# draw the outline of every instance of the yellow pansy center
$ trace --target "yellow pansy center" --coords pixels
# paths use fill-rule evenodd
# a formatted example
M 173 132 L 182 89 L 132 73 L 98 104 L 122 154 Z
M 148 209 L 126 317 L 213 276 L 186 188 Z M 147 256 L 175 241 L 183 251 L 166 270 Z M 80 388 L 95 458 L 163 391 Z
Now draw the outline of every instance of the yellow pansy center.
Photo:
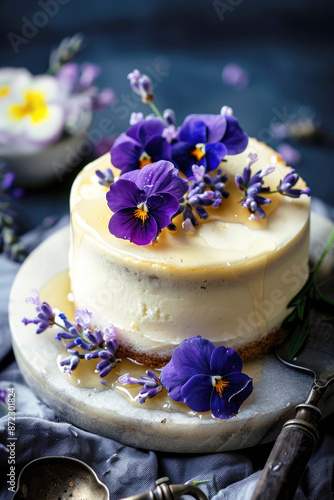
M 146 152 L 143 152 L 139 159 L 139 167 L 140 169 L 144 167 L 145 165 L 150 164 L 152 163 L 152 159 L 148 155 Z
M 135 218 L 140 219 L 141 219 L 142 223 L 143 226 L 149 217 L 149 213 L 147 205 L 144 203 L 139 205 L 138 204 L 136 211 L 135 209 L 134 214 Z
M 0 98 L 4 97 L 8 95 L 10 91 L 10 87 L 7 85 L 0 85 Z
M 42 94 L 38 92 L 26 92 L 24 95 L 24 104 L 13 104 L 10 108 L 10 112 L 14 120 L 21 120 L 27 116 L 31 116 L 33 122 L 38 122 L 46 118 L 48 111 L 48 109 L 43 98 Z
M 212 384 L 218 393 L 218 394 L 222 398 L 224 389 L 229 385 L 229 382 L 225 380 L 224 380 L 219 376 L 214 376 L 216 377 L 212 377 Z
M 199 162 L 205 155 L 205 144 L 203 143 L 198 143 L 195 148 L 191 151 L 191 155 L 194 156 Z

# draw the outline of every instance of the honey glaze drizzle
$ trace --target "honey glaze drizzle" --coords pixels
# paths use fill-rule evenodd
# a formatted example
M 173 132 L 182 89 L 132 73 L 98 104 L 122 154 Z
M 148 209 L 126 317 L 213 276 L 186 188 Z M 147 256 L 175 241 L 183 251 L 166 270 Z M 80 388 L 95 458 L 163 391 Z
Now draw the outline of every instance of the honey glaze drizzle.
M 198 413 L 191 410 L 184 404 L 175 402 L 167 397 L 165 389 L 154 398 L 145 400 L 144 405 L 140 404 L 136 397 L 142 386 L 137 385 L 129 385 L 125 386 L 117 381 L 122 374 L 130 373 L 132 377 L 138 378 L 145 374 L 146 370 L 150 369 L 159 375 L 159 370 L 153 369 L 148 366 L 139 363 L 125 357 L 103 380 L 108 383 L 105 385 L 101 384 L 101 379 L 95 369 L 98 360 L 82 360 L 78 367 L 69 375 L 63 373 L 60 365 L 60 361 L 69 355 L 64 348 L 62 353 L 58 355 L 56 362 L 62 374 L 69 383 L 80 388 L 106 391 L 111 389 L 117 392 L 126 398 L 132 406 L 143 407 L 147 409 L 165 411 L 168 413 L 181 413 L 193 416 L 202 419 L 212 419 L 211 412 Z M 42 301 L 48 302 L 52 307 L 55 306 L 67 316 L 69 320 L 73 321 L 75 316 L 74 303 L 70 287 L 70 282 L 68 269 L 56 275 L 44 284 L 39 293 Z M 259 383 L 262 377 L 262 361 L 253 361 L 244 363 L 244 372 L 253 379 L 254 386 Z M 252 395 L 242 404 L 241 411 L 252 402 Z

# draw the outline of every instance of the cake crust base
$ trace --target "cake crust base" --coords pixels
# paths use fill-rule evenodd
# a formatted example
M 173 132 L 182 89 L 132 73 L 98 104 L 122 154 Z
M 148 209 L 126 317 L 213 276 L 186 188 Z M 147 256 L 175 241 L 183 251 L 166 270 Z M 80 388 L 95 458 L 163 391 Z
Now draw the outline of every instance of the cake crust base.
M 240 356 L 243 362 L 260 358 L 270 353 L 276 345 L 283 340 L 287 333 L 288 332 L 280 327 L 276 327 L 256 341 L 251 342 L 241 347 L 235 349 Z M 153 368 L 161 368 L 169 362 L 171 358 L 170 356 L 161 356 L 138 352 L 129 346 L 125 345 L 119 345 L 115 355 L 121 358 L 125 357 L 129 358 L 140 364 L 147 365 Z

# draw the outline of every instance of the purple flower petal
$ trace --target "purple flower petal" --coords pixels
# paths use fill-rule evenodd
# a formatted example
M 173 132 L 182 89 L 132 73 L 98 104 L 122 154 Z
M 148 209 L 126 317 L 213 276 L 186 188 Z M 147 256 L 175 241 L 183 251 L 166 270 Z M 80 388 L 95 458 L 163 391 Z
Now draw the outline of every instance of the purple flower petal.
M 241 372 L 242 368 L 242 362 L 240 357 L 238 353 L 233 349 L 222 346 L 218 346 L 213 352 L 211 357 L 210 364 L 210 369 L 212 374 L 216 374 L 222 376 L 228 373 L 235 372 Z
M 189 177 L 192 175 L 192 166 L 197 163 L 196 159 L 191 153 L 195 147 L 191 144 L 183 141 L 179 141 L 172 145 L 172 157 L 173 161 L 177 164 L 181 171 Z M 206 167 L 206 160 L 204 165 Z M 204 163 L 202 160 L 202 166 Z
M 182 372 L 185 380 L 186 380 L 197 374 L 210 374 L 210 360 L 212 352 L 215 348 L 213 343 L 208 340 L 198 337 L 194 337 L 187 339 L 183 342 L 174 350 L 173 357 L 174 367 L 177 372 Z
M 244 151 L 248 144 L 248 136 L 242 129 L 237 119 L 233 116 L 226 116 L 227 128 L 224 136 L 221 141 L 226 145 L 228 155 L 235 155 L 240 153 Z
M 143 195 L 145 198 L 145 193 L 141 190 L 138 187 L 134 182 L 120 178 L 115 183 L 111 184 L 110 188 L 106 195 L 108 206 L 112 212 L 116 212 L 119 210 L 126 209 L 130 207 L 137 207 L 143 200 Z
M 150 215 L 155 219 L 158 229 L 160 230 L 167 226 L 171 221 L 172 216 L 176 213 L 179 207 L 179 203 L 177 198 L 171 194 L 167 193 L 159 193 L 148 197 L 147 203 L 149 210 Z
M 152 163 L 161 160 L 171 160 L 172 150 L 171 144 L 167 142 L 167 140 L 163 137 L 157 136 L 152 138 L 146 143 L 145 147 L 145 151 L 151 159 Z
M 224 144 L 220 142 L 216 142 L 218 143 L 207 144 L 206 146 L 206 150 L 207 166 L 209 171 L 214 170 L 218 167 L 222 159 L 226 156 L 227 152 L 227 148 L 226 148 L 225 144 Z
M 156 221 L 152 216 L 149 216 L 143 225 L 140 218 L 136 218 L 134 214 L 136 208 L 126 208 L 116 212 L 111 218 L 109 224 L 109 232 L 115 236 L 122 239 L 126 239 L 138 245 L 148 245 L 157 236 L 158 228 Z M 123 181 L 127 183 L 131 181 Z
M 227 125 L 225 116 L 221 115 L 205 114 L 194 114 L 187 116 L 181 127 L 179 136 L 181 141 L 191 142 L 194 146 L 198 143 L 211 143 L 220 141 L 223 137 L 225 133 Z
M 198 374 L 191 377 L 183 386 L 181 390 L 182 397 L 184 402 L 190 409 L 194 411 L 201 412 L 209 411 L 210 409 L 211 394 L 213 390 L 212 381 L 209 375 Z
M 136 183 L 140 189 L 144 190 L 148 197 L 153 194 L 161 192 L 173 194 L 179 200 L 186 192 L 188 188 L 188 182 L 184 179 L 180 177 L 178 171 L 171 162 L 162 160 L 147 166 L 139 171 L 136 177 Z
M 112 164 L 124 172 L 130 171 L 139 168 L 139 159 L 142 152 L 141 146 L 132 139 L 125 134 L 121 134 L 121 135 L 114 143 L 110 151 L 111 159 Z
M 127 130 L 126 135 L 131 138 L 139 144 L 145 144 L 152 138 L 156 136 L 161 136 L 163 131 L 164 127 L 162 120 L 156 118 L 149 120 L 143 120 L 137 123 L 132 126 Z
M 245 374 L 241 373 L 232 373 L 224 377 L 224 381 L 228 382 L 228 384 L 223 390 L 221 395 L 214 389 L 211 402 L 211 410 L 214 417 L 219 418 L 227 419 L 237 415 L 240 406 L 250 395 L 253 389 L 252 379 Z
M 160 377 L 162 385 L 166 388 L 168 392 L 168 396 L 173 400 L 177 402 L 183 402 L 183 398 L 181 394 L 181 388 L 185 382 L 185 378 L 182 373 L 180 374 L 177 373 L 174 367 L 173 358 L 168 363 L 163 369 Z

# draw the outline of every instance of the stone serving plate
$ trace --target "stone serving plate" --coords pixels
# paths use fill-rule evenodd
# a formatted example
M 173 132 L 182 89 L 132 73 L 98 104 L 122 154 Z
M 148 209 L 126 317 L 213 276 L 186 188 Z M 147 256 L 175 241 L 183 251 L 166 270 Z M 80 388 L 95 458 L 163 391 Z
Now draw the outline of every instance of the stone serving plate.
M 96 434 L 108 437 L 127 445 L 151 450 L 186 453 L 206 453 L 242 449 L 275 440 L 285 420 L 294 416 L 294 407 L 305 400 L 312 383 L 312 377 L 289 368 L 279 362 L 273 354 L 257 362 L 261 376 L 255 386 L 250 403 L 234 418 L 226 421 L 209 418 L 200 418 L 196 415 L 145 408 L 145 404 L 139 407 L 133 406 L 120 394 L 111 389 L 103 390 L 81 388 L 69 383 L 59 371 L 56 360 L 62 348 L 60 342 L 53 340 L 53 336 L 46 332 L 40 335 L 35 335 L 33 326 L 25 327 L 21 320 L 24 316 L 33 317 L 34 310 L 30 304 L 25 304 L 25 298 L 31 295 L 31 288 L 39 289 L 54 276 L 68 268 L 69 227 L 65 227 L 39 246 L 25 261 L 17 275 L 12 288 L 9 307 L 10 322 L 14 352 L 20 368 L 28 384 L 43 402 L 55 410 L 58 416 L 75 425 Z M 311 224 L 311 256 L 319 252 L 319 245 L 326 240 L 332 225 L 328 220 L 313 214 Z M 334 389 L 325 396 L 321 407 L 325 417 L 334 411 Z M 333 260 L 326 262 L 325 274 L 332 268 Z

